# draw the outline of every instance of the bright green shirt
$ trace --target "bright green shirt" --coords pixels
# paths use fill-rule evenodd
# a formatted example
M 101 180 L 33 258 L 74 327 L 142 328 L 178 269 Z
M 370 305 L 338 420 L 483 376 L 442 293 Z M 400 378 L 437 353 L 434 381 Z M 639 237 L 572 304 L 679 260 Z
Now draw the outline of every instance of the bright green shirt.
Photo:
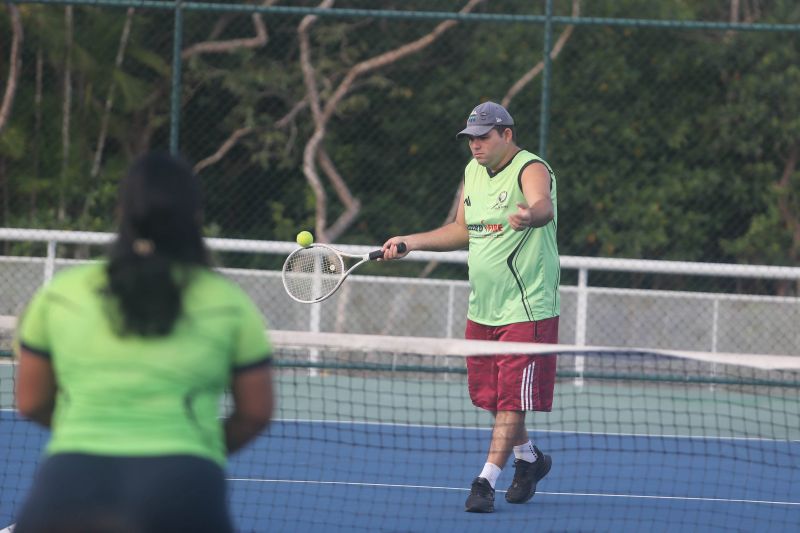
M 473 159 L 466 167 L 464 191 L 465 219 L 469 234 L 468 268 L 471 291 L 469 299 L 468 318 L 477 323 L 493 326 L 529 321 L 536 321 L 560 315 L 559 287 L 560 267 L 556 238 L 557 218 L 557 190 L 555 174 L 547 163 L 536 155 L 523 150 L 517 153 L 507 165 L 494 174 Z M 554 219 L 543 227 L 514 231 L 509 225 L 508 216 L 517 212 L 517 203 L 527 204 L 521 186 L 521 174 L 525 167 L 536 162 L 547 166 L 551 179 L 550 195 L 554 210 Z
M 21 320 L 18 334 L 20 343 L 27 349 L 51 359 L 58 387 L 51 437 L 46 453 L 75 452 L 119 456 L 147 456 L 173 454 L 187 454 L 209 458 L 224 466 L 226 453 L 220 415 L 220 399 L 234 372 L 269 363 L 271 350 L 262 315 L 242 289 L 222 276 L 204 268 L 195 268 L 183 301 L 184 312 L 169 335 L 162 337 L 116 336 L 107 315 L 108 299 L 100 293 L 107 283 L 105 262 L 73 268 L 60 273 L 34 296 Z

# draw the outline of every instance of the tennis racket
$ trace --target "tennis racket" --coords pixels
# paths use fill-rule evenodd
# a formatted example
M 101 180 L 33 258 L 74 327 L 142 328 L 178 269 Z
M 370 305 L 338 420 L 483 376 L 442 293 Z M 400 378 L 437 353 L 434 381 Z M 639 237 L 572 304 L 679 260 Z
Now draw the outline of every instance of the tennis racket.
M 287 293 L 294 300 L 301 303 L 315 303 L 323 301 L 333 295 L 339 288 L 348 276 L 357 268 L 367 262 L 382 258 L 384 253 L 381 249 L 362 255 L 344 253 L 324 244 L 313 244 L 307 247 L 297 249 L 288 256 L 283 266 L 282 273 L 282 280 Z M 407 250 L 405 243 L 401 243 L 396 246 L 399 253 L 403 253 Z M 345 260 L 359 260 L 346 270 Z

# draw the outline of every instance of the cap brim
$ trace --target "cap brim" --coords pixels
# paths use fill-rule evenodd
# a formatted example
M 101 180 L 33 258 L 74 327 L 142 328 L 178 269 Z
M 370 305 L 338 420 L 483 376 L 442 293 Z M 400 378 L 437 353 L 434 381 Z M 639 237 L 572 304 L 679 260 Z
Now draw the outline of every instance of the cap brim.
M 472 137 L 482 136 L 490 132 L 494 127 L 493 125 L 473 125 L 466 128 L 457 134 L 457 138 L 464 136 L 474 136 Z

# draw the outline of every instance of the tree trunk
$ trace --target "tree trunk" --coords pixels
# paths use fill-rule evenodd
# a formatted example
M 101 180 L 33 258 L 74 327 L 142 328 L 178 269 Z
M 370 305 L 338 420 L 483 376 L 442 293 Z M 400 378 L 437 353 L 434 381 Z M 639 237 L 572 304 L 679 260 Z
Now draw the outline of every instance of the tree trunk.
M 526 86 L 535 79 L 535 78 L 544 68 L 544 61 L 541 61 L 527 72 L 516 82 L 511 87 L 501 101 L 501 105 L 508 107 L 514 97 Z M 550 52 L 550 57 L 553 62 L 556 59 L 571 36 L 574 30 L 574 25 L 568 25 L 561 34 Z M 580 0 L 573 0 L 571 17 L 576 18 L 580 16 Z
M 10 190 L 8 182 L 8 177 L 6 171 L 6 158 L 0 156 L 0 194 L 2 197 L 2 217 L 1 219 L 5 227 L 9 227 L 9 215 L 10 207 L 9 194 Z
M 8 3 L 8 7 L 10 12 L 12 27 L 12 42 L 9 60 L 9 72 L 5 91 L 0 108 L 0 134 L 8 122 L 13 107 L 13 103 L 21 68 L 21 47 L 23 39 L 23 29 L 18 7 L 13 4 Z
M 112 75 L 105 101 L 103 116 L 101 120 L 101 125 L 94 156 L 92 167 L 90 172 L 91 186 L 97 185 L 95 182 L 99 175 L 101 166 L 104 149 L 108 132 L 109 123 L 114 100 L 115 83 L 113 73 Z M 116 55 L 114 72 L 119 71 L 122 65 L 129 39 L 133 16 L 135 12 L 135 8 L 128 8 Z M 92 199 L 92 194 L 87 194 L 85 198 L 82 212 L 85 217 L 88 213 Z
M 71 66 L 72 60 L 72 49 L 74 25 L 73 20 L 73 6 L 69 5 L 65 9 L 65 57 L 64 86 L 62 112 L 62 161 L 60 178 L 58 212 L 57 216 L 59 222 L 64 222 L 66 218 L 67 201 L 66 194 L 70 146 L 70 126 L 72 91 Z
M 41 162 L 42 128 L 43 77 L 43 71 L 44 55 L 43 50 L 40 44 L 37 50 L 36 63 L 35 85 L 34 108 L 34 117 L 35 121 L 34 130 L 33 177 L 35 182 L 30 190 L 30 211 L 29 215 L 31 223 L 34 223 L 37 213 L 37 201 L 38 183 L 41 176 Z
M 324 101 L 318 89 L 319 82 L 311 55 L 310 30 L 319 17 L 314 14 L 304 17 L 298 26 L 301 71 L 314 124 L 314 131 L 306 143 L 303 155 L 303 172 L 316 197 L 315 213 L 316 217 L 315 232 L 320 242 L 330 242 L 332 235 L 340 236 L 355 219 L 353 205 L 356 213 L 358 200 L 352 197 L 344 180 L 335 179 L 340 176 L 333 161 L 323 158 L 326 166 L 325 173 L 331 178 L 340 198 L 353 198 L 353 203 L 347 207 L 346 213 L 329 228 L 327 218 L 328 202 L 324 187 L 317 171 L 317 167 L 327 133 L 327 125 L 344 98 L 349 94 L 358 78 L 368 73 L 397 62 L 404 58 L 417 53 L 431 45 L 445 33 L 459 23 L 451 19 L 440 23 L 433 30 L 419 38 L 356 64 L 350 68 L 328 99 Z M 459 13 L 468 13 L 485 0 L 468 0 Z M 330 9 L 334 0 L 324 0 L 318 5 L 318 9 Z

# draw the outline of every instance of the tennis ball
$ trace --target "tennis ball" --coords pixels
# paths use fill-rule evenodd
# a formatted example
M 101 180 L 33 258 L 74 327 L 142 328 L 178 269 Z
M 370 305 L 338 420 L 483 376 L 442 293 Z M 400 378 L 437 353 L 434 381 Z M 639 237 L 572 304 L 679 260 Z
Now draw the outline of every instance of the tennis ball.
M 311 245 L 314 241 L 312 234 L 308 231 L 302 231 L 297 234 L 296 238 L 296 242 L 301 246 L 306 247 Z

